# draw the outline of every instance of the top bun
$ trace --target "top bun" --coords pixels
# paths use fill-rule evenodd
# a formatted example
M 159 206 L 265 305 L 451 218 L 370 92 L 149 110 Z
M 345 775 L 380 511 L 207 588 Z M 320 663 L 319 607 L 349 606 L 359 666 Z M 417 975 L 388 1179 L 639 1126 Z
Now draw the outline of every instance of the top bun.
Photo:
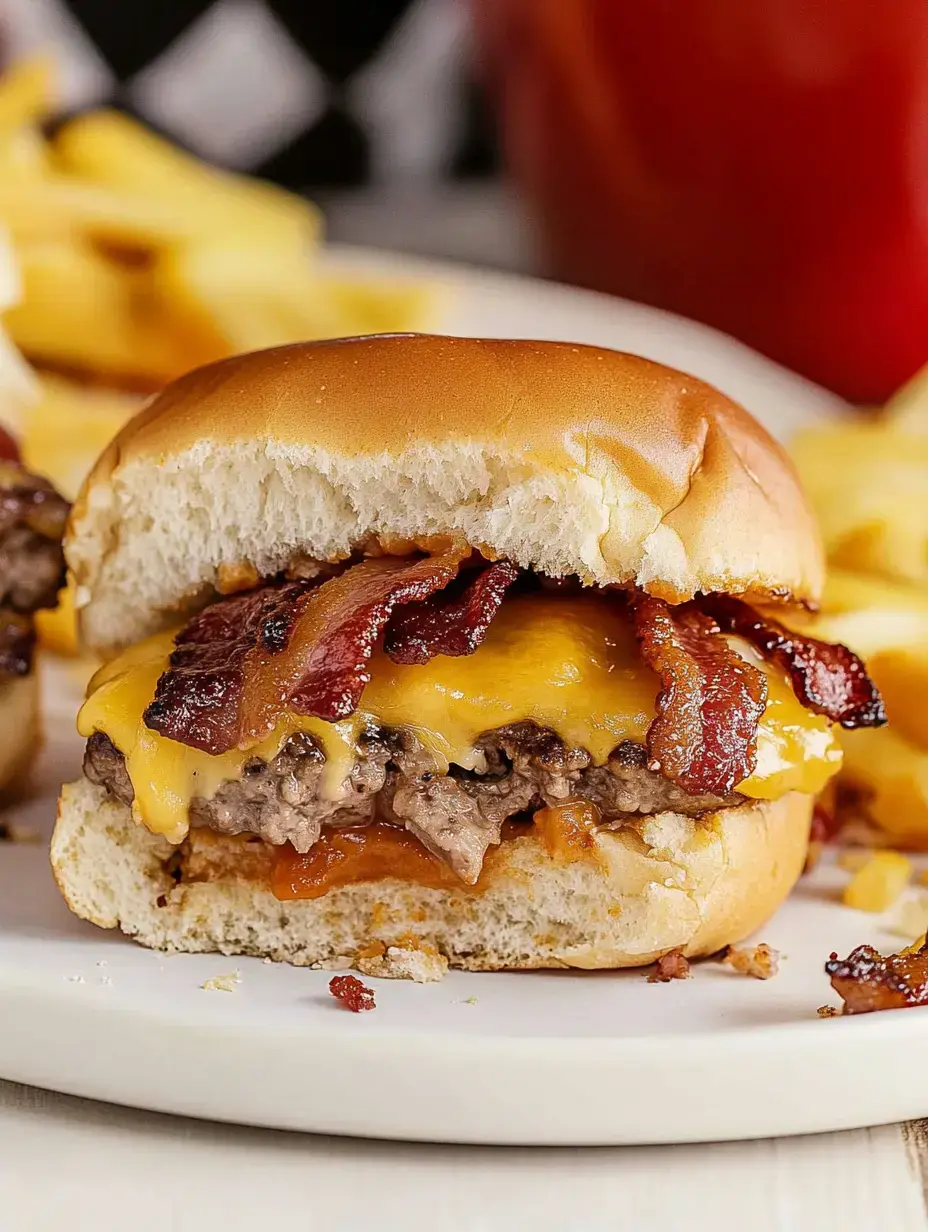
M 434 545 L 449 537 L 553 576 L 577 575 L 585 584 L 633 584 L 676 603 L 701 591 L 815 602 L 822 584 L 823 560 L 816 526 L 786 454 L 744 410 L 704 382 L 642 358 L 577 344 L 392 335 L 292 345 L 233 358 L 192 372 L 168 387 L 123 429 L 94 466 L 74 507 L 65 547 L 88 645 L 110 652 L 153 632 L 209 595 L 285 569 L 295 558 L 341 559 L 354 550 Z

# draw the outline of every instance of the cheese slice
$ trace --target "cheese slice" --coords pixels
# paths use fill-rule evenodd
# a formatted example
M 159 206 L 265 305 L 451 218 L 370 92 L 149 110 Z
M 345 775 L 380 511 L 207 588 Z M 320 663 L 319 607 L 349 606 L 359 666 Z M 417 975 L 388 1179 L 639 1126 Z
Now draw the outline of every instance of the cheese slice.
M 327 756 L 321 790 L 332 800 L 346 792 L 360 733 L 371 726 L 412 729 L 435 760 L 436 773 L 446 773 L 450 764 L 480 772 L 483 762 L 475 743 L 484 732 L 528 719 L 554 730 L 568 745 L 586 748 L 599 765 L 623 739 L 642 743 L 654 714 L 659 679 L 642 662 L 628 619 L 617 606 L 597 596 L 534 596 L 507 600 L 493 622 L 485 642 L 473 655 L 457 658 L 440 656 L 423 666 L 399 666 L 377 651 L 372 658 L 371 679 L 355 715 L 336 724 L 295 714 L 285 714 L 269 737 L 251 747 L 213 756 L 161 736 L 147 728 L 141 718 L 168 663 L 175 633 L 168 631 L 134 647 L 101 669 L 92 680 L 77 722 L 82 737 L 104 731 L 123 754 L 135 792 L 135 819 L 176 844 L 187 831 L 189 802 L 195 797 L 210 798 L 225 781 L 239 779 L 249 758 L 272 759 L 291 735 L 303 731 L 315 737 Z M 803 708 L 783 675 L 737 637 L 728 639 L 738 652 L 766 673 L 769 701 L 759 727 L 757 769 L 737 790 L 756 799 L 773 799 L 793 789 L 816 794 L 839 767 L 842 754 L 829 722 Z

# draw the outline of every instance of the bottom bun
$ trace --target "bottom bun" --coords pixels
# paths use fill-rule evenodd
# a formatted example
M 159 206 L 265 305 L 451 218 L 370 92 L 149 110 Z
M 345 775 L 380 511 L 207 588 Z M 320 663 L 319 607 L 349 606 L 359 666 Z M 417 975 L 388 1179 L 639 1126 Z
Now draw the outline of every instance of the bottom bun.
M 147 946 L 174 951 L 254 955 L 304 965 L 354 957 L 377 943 L 434 946 L 451 966 L 475 970 L 554 967 L 613 968 L 644 965 L 675 948 L 690 957 L 709 954 L 748 935 L 774 912 L 796 882 L 805 861 L 812 807 L 811 797 L 793 793 L 777 801 L 730 808 L 697 820 L 670 813 L 643 818 L 616 832 L 602 831 L 596 837 L 596 856 L 569 863 L 554 861 L 535 832 L 508 839 L 490 855 L 478 887 L 432 889 L 391 878 L 336 888 L 317 899 L 283 902 L 274 898 L 250 853 L 256 845 L 210 837 L 210 860 L 194 860 L 195 880 L 184 881 L 184 852 L 198 842 L 196 831 L 178 851 L 133 821 L 129 809 L 84 779 L 64 787 L 50 854 L 56 878 L 72 912 L 104 928 L 118 928 Z
M 13 795 L 23 786 L 40 742 L 40 725 L 37 675 L 33 670 L 28 676 L 6 677 L 0 685 L 0 731 L 3 737 L 0 743 L 0 795 Z

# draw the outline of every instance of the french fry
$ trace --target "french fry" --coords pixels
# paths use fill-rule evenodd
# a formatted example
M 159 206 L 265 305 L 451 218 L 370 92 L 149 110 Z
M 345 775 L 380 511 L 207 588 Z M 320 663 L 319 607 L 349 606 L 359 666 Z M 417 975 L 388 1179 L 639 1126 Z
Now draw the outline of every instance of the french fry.
M 900 736 L 928 754 L 928 641 L 896 647 L 871 655 L 868 660 L 868 670 L 883 696 L 890 725 Z
M 840 738 L 844 753 L 842 784 L 860 794 L 862 813 L 895 848 L 928 851 L 928 753 L 911 744 L 891 725 L 887 728 L 840 732 Z
M 896 393 L 886 406 L 885 411 L 886 418 L 895 430 L 905 433 L 915 433 L 928 434 L 928 365 L 919 371 L 911 380 Z
M 912 870 L 911 862 L 896 851 L 878 851 L 872 855 L 854 875 L 843 891 L 842 898 L 845 905 L 857 909 L 876 913 L 884 911 L 895 903 L 909 883 Z
M 829 558 L 839 566 L 928 586 L 928 436 L 904 435 L 884 423 L 861 423 L 819 426 L 801 433 L 793 443 L 793 453 L 801 477 L 819 517 Z
M 176 147 L 120 112 L 103 109 L 81 115 L 62 126 L 54 142 L 54 155 L 59 166 L 70 173 L 109 188 L 172 203 L 200 221 L 205 235 L 230 231 L 276 247 L 305 248 L 306 256 L 321 234 L 321 215 L 308 201 L 271 184 L 215 169 Z
M 84 386 L 44 373 L 38 384 L 38 399 L 23 412 L 19 434 L 22 454 L 27 466 L 49 478 L 67 499 L 74 499 L 88 470 L 105 446 L 140 405 L 142 398 L 120 392 Z
M 40 123 L 48 114 L 53 106 L 55 94 L 54 67 L 50 57 L 36 57 L 19 61 L 10 66 L 4 73 L 0 90 L 0 131 L 16 129 Z
M 142 374 L 155 383 L 163 383 L 190 367 L 188 346 L 181 326 L 167 319 L 161 305 L 153 294 L 147 270 L 120 266 L 88 245 L 62 240 L 26 246 L 20 250 L 23 281 L 23 299 L 5 318 L 11 337 L 32 361 L 129 379 Z
M 139 192 L 114 193 L 105 186 L 60 175 L 50 175 L 28 183 L 8 174 L 0 183 L 0 216 L 18 243 L 46 240 L 83 239 L 144 254 L 178 242 L 209 238 L 209 229 L 205 218 L 184 208 L 182 203 L 148 197 Z
M 80 654 L 80 650 L 72 587 L 68 586 L 59 593 L 57 607 L 51 610 L 43 610 L 36 613 L 36 629 L 40 644 L 46 649 L 55 654 L 71 658 L 76 657 Z

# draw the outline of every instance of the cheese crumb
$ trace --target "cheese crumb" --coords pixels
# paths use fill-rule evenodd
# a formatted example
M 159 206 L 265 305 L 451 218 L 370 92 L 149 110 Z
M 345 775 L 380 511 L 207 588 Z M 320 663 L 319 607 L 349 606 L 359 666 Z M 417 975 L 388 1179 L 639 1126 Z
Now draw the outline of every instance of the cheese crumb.
M 232 992 L 241 983 L 241 976 L 239 970 L 234 971 L 209 978 L 201 986 L 202 990 L 213 991 L 217 991 Z

